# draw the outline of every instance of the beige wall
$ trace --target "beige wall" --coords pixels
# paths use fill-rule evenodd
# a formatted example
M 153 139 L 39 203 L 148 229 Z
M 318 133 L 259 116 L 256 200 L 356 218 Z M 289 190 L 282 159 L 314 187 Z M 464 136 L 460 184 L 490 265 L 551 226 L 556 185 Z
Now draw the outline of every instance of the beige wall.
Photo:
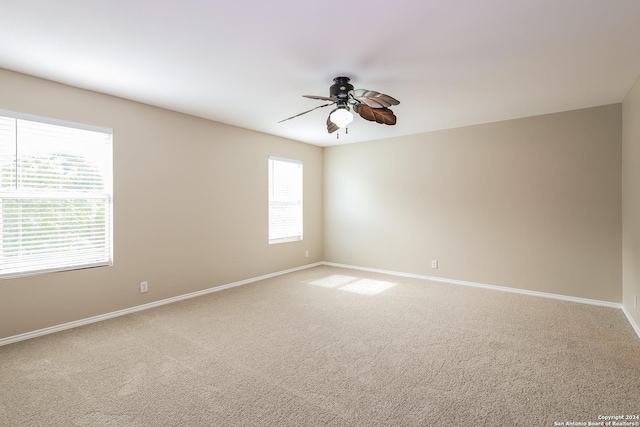
M 638 326 L 640 323 L 640 307 L 634 307 L 634 296 L 640 299 L 640 80 L 638 80 L 623 102 L 622 113 L 623 178 L 622 182 L 623 194 L 623 280 L 623 305 Z
M 9 110 L 112 128 L 114 133 L 114 194 L 115 266 L 0 281 L 0 338 L 11 336 L 191 292 L 308 264 L 322 260 L 322 158 L 321 148 L 193 117 L 6 71 L 0 69 L 0 109 Z M 304 241 L 268 246 L 267 215 L 267 159 L 269 155 L 304 160 Z M 149 293 L 139 294 L 139 281 L 149 280 Z M 310 258 L 304 258 L 304 250 L 310 250 Z
M 325 261 L 538 291 L 619 303 L 621 298 L 621 105 L 601 107 L 329 148 L 325 149 L 325 224 Z M 429 267 L 432 258 L 440 262 L 437 271 Z
M 324 149 L 22 75 L 0 69 L 0 108 L 111 128 L 114 132 L 115 266 L 0 281 L 0 338 L 44 328 L 207 288 L 324 260 L 333 262 L 568 295 L 613 302 L 622 302 L 624 270 L 624 304 L 638 321 L 638 310 L 632 310 L 632 295 L 640 293 L 640 239 L 633 239 L 640 235 L 640 158 L 640 83 L 636 85 L 623 104 L 336 147 Z M 305 167 L 305 241 L 268 246 L 267 242 L 267 156 L 303 159 Z M 622 145 L 624 139 L 624 269 L 622 265 Z M 138 285 L 143 280 L 150 281 L 150 293 L 140 295 Z M 440 261 L 437 271 L 430 268 L 431 258 Z

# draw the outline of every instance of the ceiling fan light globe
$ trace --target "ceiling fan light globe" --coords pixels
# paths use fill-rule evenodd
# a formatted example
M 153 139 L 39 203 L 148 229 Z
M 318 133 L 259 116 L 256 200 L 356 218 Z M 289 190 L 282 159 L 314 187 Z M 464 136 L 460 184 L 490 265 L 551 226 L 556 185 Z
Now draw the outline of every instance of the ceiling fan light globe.
M 332 122 L 340 128 L 343 128 L 353 121 L 353 115 L 348 109 L 344 108 L 339 108 L 330 114 L 330 118 L 331 122 Z

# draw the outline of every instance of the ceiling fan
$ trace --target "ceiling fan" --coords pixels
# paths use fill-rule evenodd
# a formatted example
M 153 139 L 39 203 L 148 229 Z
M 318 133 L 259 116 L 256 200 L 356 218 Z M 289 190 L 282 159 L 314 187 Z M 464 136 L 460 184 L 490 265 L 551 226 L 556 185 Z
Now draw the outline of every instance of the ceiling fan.
M 332 133 L 341 128 L 345 128 L 353 119 L 352 110 L 366 120 L 388 125 L 395 125 L 397 118 L 393 112 L 389 107 L 393 105 L 397 105 L 401 102 L 390 96 L 374 91 L 363 89 L 355 89 L 349 82 L 351 78 L 345 77 L 337 77 L 333 79 L 334 83 L 330 88 L 330 96 L 303 95 L 304 97 L 318 100 L 331 101 L 327 103 L 285 119 L 278 122 L 279 123 L 292 119 L 320 108 L 336 104 L 336 108 L 332 110 L 327 119 L 327 132 Z

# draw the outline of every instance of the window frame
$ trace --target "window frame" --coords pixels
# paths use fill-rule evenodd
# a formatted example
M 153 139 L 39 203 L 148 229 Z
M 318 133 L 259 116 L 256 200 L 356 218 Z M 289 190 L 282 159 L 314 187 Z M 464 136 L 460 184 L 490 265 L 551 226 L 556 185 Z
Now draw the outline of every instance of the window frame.
M 49 257 L 33 265 L 26 263 L 22 265 L 17 265 L 4 269 L 0 265 L 0 280 L 55 272 L 76 270 L 113 265 L 114 255 L 113 184 L 113 130 L 108 128 L 0 109 L 0 117 L 37 123 L 41 125 L 52 125 L 77 130 L 101 133 L 108 137 L 107 150 L 109 155 L 105 162 L 106 166 L 100 176 L 104 181 L 104 187 L 99 191 L 72 191 L 68 190 L 60 191 L 36 191 L 31 188 L 19 189 L 17 180 L 15 190 L 0 188 L 0 207 L 4 199 L 25 199 L 54 202 L 63 199 L 83 201 L 94 200 L 104 201 L 104 234 L 101 234 L 104 245 L 98 248 L 104 249 L 101 256 L 92 255 L 80 261 L 74 261 L 72 256 Z M 20 148 L 20 136 L 17 132 L 15 137 L 16 151 L 16 159 L 18 159 Z M 102 260 L 89 261 L 89 258 L 102 258 Z M 20 166 L 16 165 L 16 176 L 18 176 Z M 2 214 L 0 210 L 0 226 L 2 226 Z M 52 209 L 52 212 L 59 213 L 60 209 Z M 0 259 L 5 255 L 0 252 Z M 18 123 L 16 123 L 16 133 L 18 129 Z M 76 228 L 82 230 L 82 225 Z M 78 155 L 72 151 L 71 155 Z M 53 265 L 55 261 L 60 265 Z M 20 240 L 25 237 L 20 235 Z M 82 154 L 77 157 L 83 158 Z M 0 246 L 2 240 L 0 235 Z
M 293 159 L 274 156 L 269 156 L 268 159 L 268 242 L 270 245 L 290 242 L 302 241 L 304 237 L 304 164 L 302 160 Z M 289 236 L 277 237 L 272 237 L 273 232 L 272 225 L 272 202 L 274 201 L 272 198 L 274 173 L 272 167 L 273 162 L 284 162 L 299 165 L 300 169 L 299 184 L 299 198 L 297 198 L 297 202 L 299 205 L 298 219 L 299 223 L 299 231 Z

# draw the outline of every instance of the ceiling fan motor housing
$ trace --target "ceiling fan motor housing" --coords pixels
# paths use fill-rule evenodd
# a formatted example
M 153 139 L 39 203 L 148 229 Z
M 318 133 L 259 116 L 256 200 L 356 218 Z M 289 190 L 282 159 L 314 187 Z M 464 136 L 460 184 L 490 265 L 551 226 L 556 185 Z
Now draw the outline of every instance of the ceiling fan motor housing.
M 346 77 L 334 77 L 334 84 L 330 88 L 330 97 L 335 97 L 339 100 L 337 101 L 338 106 L 346 106 L 348 99 L 348 93 L 354 90 L 354 86 L 349 83 L 350 78 Z

